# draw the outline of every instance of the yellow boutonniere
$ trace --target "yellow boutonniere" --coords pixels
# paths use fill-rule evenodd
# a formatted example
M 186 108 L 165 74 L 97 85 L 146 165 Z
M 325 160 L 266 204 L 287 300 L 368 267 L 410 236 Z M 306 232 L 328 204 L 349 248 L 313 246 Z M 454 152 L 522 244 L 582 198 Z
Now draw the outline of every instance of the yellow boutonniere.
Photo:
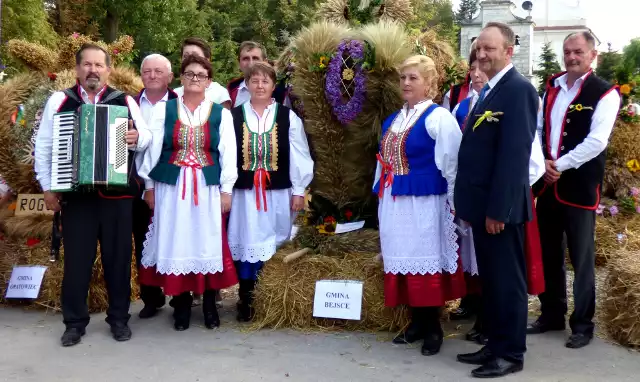
M 503 112 L 499 112 L 485 111 L 484 114 L 478 115 L 475 116 L 479 117 L 476 121 L 473 127 L 473 132 L 483 121 L 492 122 L 498 122 L 499 120 L 496 116 L 500 116 L 504 114 Z
M 626 164 L 629 170 L 629 171 L 634 172 L 640 171 L 640 163 L 635 159 L 631 159 L 633 160 L 629 160 Z
M 576 105 L 571 104 L 570 106 L 569 104 L 569 108 L 568 112 L 578 111 L 579 112 L 583 110 L 593 110 L 593 107 L 587 106 L 585 106 L 581 104 L 574 104 Z

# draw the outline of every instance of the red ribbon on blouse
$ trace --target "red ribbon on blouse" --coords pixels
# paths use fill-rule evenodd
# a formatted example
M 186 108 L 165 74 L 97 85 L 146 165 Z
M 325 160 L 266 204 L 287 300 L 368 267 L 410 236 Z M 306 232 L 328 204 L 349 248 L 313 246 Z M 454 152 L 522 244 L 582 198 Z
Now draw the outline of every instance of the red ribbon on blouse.
M 379 185 L 379 195 L 378 193 L 379 198 L 382 198 L 385 188 L 390 187 L 393 183 L 393 169 L 390 163 L 385 161 L 379 152 L 376 156 L 378 161 L 381 165 L 381 171 Z
M 266 188 L 268 183 L 270 183 L 270 173 L 263 168 L 260 168 L 255 171 L 254 176 L 254 186 L 256 194 L 256 207 L 259 211 L 261 207 L 260 198 L 260 194 L 262 194 L 262 198 L 264 203 L 264 210 L 266 213 L 267 209 Z
M 191 165 L 183 165 L 185 173 L 184 174 L 182 192 L 182 198 L 184 201 L 186 194 L 186 174 L 187 168 L 191 168 L 192 172 L 193 180 L 193 182 L 194 202 L 197 207 L 198 203 L 198 191 L 197 178 L 197 174 L 196 170 L 199 169 L 203 169 L 201 168 L 203 167 L 198 164 L 195 164 Z

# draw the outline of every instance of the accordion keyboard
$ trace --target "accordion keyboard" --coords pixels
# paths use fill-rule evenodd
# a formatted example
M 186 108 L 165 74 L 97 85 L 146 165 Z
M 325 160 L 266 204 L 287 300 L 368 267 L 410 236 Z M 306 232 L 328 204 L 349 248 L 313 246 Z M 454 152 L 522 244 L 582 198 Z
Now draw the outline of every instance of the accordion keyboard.
M 74 184 L 73 151 L 74 131 L 77 125 L 77 117 L 72 113 L 60 113 L 55 115 L 54 114 L 53 127 L 52 168 L 51 177 L 51 191 L 55 192 L 73 189 Z

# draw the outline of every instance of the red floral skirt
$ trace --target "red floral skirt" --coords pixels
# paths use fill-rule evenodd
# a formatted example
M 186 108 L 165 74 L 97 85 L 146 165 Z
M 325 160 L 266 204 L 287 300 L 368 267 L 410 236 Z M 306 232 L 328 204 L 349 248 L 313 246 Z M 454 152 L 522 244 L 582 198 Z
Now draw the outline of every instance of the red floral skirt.
M 203 274 L 190 273 L 186 275 L 159 274 L 154 267 L 145 268 L 143 265 L 139 270 L 139 282 L 144 285 L 163 287 L 165 295 L 172 296 L 176 296 L 186 292 L 192 292 L 196 294 L 203 294 L 205 290 L 228 288 L 238 283 L 237 277 L 227 238 L 226 227 L 226 221 L 229 214 L 223 215 L 222 228 L 222 249 L 223 271 L 215 273 Z
M 447 301 L 454 300 L 464 296 L 466 292 L 465 279 L 460 258 L 458 258 L 458 271 L 453 274 L 446 272 L 421 275 L 385 273 L 384 283 L 385 305 L 389 307 L 394 307 L 400 305 L 407 305 L 413 307 L 437 307 L 444 306 Z

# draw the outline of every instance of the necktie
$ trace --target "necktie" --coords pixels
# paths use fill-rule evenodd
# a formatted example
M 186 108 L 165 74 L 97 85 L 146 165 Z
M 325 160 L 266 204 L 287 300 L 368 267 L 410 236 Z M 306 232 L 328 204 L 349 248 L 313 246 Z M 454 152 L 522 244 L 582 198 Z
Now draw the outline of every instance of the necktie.
M 488 83 L 484 85 L 479 95 L 479 97 L 477 103 L 479 104 L 484 100 L 486 93 L 490 88 L 489 84 Z

